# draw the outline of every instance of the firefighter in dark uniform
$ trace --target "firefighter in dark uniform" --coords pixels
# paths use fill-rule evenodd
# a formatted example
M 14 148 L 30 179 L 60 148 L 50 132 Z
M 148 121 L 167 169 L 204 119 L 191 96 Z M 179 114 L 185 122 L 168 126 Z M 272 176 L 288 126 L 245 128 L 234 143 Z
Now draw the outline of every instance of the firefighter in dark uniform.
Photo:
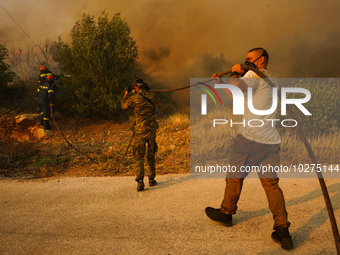
M 137 79 L 134 84 L 134 94 L 128 97 L 128 93 L 133 89 L 129 88 L 126 92 L 121 102 L 122 109 L 133 108 L 135 117 L 133 148 L 133 153 L 137 163 L 137 172 L 136 176 L 137 186 L 137 190 L 140 191 L 144 190 L 144 156 L 147 155 L 147 162 L 149 166 L 149 186 L 155 186 L 157 183 L 155 179 L 156 174 L 155 161 L 155 153 L 157 152 L 156 133 L 158 126 L 155 115 L 155 105 L 158 101 L 158 97 L 153 93 L 148 91 L 149 89 L 142 79 Z
M 43 84 L 46 80 L 47 76 L 52 76 L 54 80 L 55 79 L 55 75 L 48 69 L 44 66 L 41 66 L 40 68 L 40 72 L 38 80 L 39 85 Z
M 49 123 L 50 113 L 51 115 L 50 105 L 53 106 L 55 101 L 54 80 L 53 76 L 50 75 L 46 77 L 46 81 L 40 85 L 38 89 L 37 88 L 37 93 L 36 98 L 37 96 L 37 102 L 39 106 L 42 110 L 40 118 L 40 122 L 43 126 L 45 131 L 46 130 L 50 130 L 51 129 Z

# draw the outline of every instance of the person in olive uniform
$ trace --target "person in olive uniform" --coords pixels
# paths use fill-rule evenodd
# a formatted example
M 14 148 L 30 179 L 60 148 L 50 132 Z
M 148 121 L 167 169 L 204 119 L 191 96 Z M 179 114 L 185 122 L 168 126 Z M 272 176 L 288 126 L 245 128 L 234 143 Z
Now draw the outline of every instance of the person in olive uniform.
M 137 190 L 140 191 L 144 190 L 144 157 L 147 153 L 147 162 L 149 166 L 149 186 L 155 186 L 157 183 L 155 179 L 156 174 L 155 159 L 155 153 L 157 152 L 156 133 L 158 126 L 155 115 L 155 105 L 158 101 L 158 97 L 153 93 L 148 91 L 149 89 L 142 79 L 136 79 L 133 88 L 129 88 L 126 92 L 121 102 L 122 109 L 133 108 L 135 116 L 135 118 L 133 148 L 133 153 L 137 162 L 137 172 L 136 176 L 137 186 Z M 134 95 L 128 96 L 130 91 L 134 91 Z

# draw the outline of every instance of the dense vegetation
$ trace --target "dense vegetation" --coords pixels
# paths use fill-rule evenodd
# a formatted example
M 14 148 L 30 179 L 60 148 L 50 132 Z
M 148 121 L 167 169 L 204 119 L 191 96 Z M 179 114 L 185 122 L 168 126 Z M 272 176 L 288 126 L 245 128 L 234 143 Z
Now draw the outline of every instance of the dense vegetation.
M 108 13 L 104 13 L 96 21 L 94 16 L 84 14 L 81 20 L 77 22 L 71 31 L 72 42 L 70 44 L 64 43 L 59 37 L 59 42 L 54 43 L 54 59 L 59 63 L 61 72 L 68 75 L 62 78 L 60 83 L 62 87 L 62 98 L 68 110 L 74 113 L 79 117 L 91 117 L 95 116 L 108 117 L 114 116 L 120 108 L 120 100 L 124 91 L 129 84 L 139 73 L 139 66 L 137 62 L 138 54 L 136 43 L 130 35 L 130 29 L 126 21 L 121 18 L 119 14 L 115 14 L 110 21 Z
M 8 56 L 8 51 L 5 45 L 1 45 L 0 43 L 0 99 L 2 103 L 6 98 L 7 94 L 8 94 L 9 90 L 8 84 L 13 81 L 14 77 L 15 77 L 15 73 L 11 71 L 10 66 L 10 65 L 5 62 Z

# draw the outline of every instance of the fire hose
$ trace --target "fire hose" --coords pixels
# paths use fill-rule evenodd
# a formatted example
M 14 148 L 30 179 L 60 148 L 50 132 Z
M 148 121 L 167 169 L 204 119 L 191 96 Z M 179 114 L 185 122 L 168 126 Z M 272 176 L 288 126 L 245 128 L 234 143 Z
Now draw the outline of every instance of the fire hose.
M 89 156 L 78 149 L 71 144 L 64 135 L 63 132 L 62 132 L 57 124 L 55 119 L 52 105 L 50 105 L 50 110 L 52 117 L 53 120 L 55 125 L 57 128 L 59 132 L 64 139 L 68 145 L 80 153 L 84 156 L 90 159 L 91 162 L 95 161 Z
M 60 129 L 55 119 L 52 105 L 50 105 L 50 109 L 52 118 L 56 127 L 60 134 L 69 146 L 76 150 L 76 151 L 80 153 L 84 156 L 88 158 L 91 162 L 94 162 L 94 159 L 88 155 L 84 153 L 80 150 L 78 149 L 69 142 L 63 133 Z M 127 153 L 130 146 L 134 137 L 134 131 L 131 137 L 128 145 L 123 155 L 119 161 L 112 166 L 112 168 L 113 168 L 119 165 L 124 158 Z
M 322 192 L 325 202 L 329 217 L 332 229 L 334 239 L 337 252 L 338 255 L 340 255 L 340 242 L 339 233 L 335 217 L 334 212 L 329 195 L 326 184 L 321 171 L 316 171 L 316 172 Z M 304 144 L 307 151 L 312 162 L 312 163 L 317 164 L 317 160 L 315 155 L 302 129 L 298 124 L 296 127 L 301 140 Z M 243 67 L 244 70 L 251 70 L 253 71 L 267 82 L 271 87 L 276 87 L 262 72 L 257 69 L 250 67 Z M 287 112 L 293 119 L 297 119 L 296 115 L 287 104 Z M 281 101 L 281 95 L 279 87 L 278 89 L 278 96 Z
M 340 255 L 340 240 L 339 233 L 333 209 L 325 181 L 321 172 L 322 171 L 316 171 L 316 172 L 322 192 L 324 198 L 330 221 L 333 235 L 337 252 L 338 255 Z M 317 160 L 315 155 L 301 127 L 298 124 L 296 127 L 300 138 L 302 141 L 306 149 L 313 164 L 318 165 Z M 186 89 L 205 83 L 215 80 L 216 79 L 212 78 L 201 83 L 197 83 L 178 88 L 170 89 L 152 89 L 148 91 L 152 92 L 173 92 Z M 272 88 L 276 86 L 258 69 L 251 67 L 243 66 L 242 68 L 245 70 L 249 70 L 254 71 L 257 75 L 265 80 Z M 70 144 L 57 125 L 53 114 L 52 115 L 53 119 L 56 126 L 59 131 L 65 140 L 70 146 L 89 158 L 92 162 L 92 158 L 91 158 L 80 151 Z M 133 133 L 129 143 L 125 152 L 121 158 L 113 167 L 118 166 L 125 156 L 130 146 L 134 136 L 134 133 Z M 291 118 L 297 119 L 297 117 L 288 104 L 286 106 L 287 111 Z M 218 75 L 221 77 L 228 74 L 232 72 L 232 70 L 228 70 Z M 278 96 L 281 101 L 281 97 L 280 88 L 276 88 L 278 89 Z M 52 106 L 50 111 L 52 112 Z
M 317 176 L 321 187 L 322 192 L 326 205 L 329 217 L 336 246 L 337 254 L 340 255 L 340 241 L 338 229 L 331 202 L 327 188 L 321 171 L 316 171 Z M 313 163 L 317 165 L 317 160 L 315 155 L 309 143 L 300 126 L 297 124 L 297 130 L 300 137 Z M 276 87 L 262 72 L 255 68 L 243 66 L 242 68 L 245 70 L 251 70 L 253 71 L 267 82 L 271 87 Z M 50 106 L 53 120 L 58 130 L 66 142 L 70 146 L 83 155 L 87 157 L 93 162 L 93 159 L 76 148 L 68 141 L 59 128 L 55 120 L 52 109 L 52 106 Z M 172 89 L 154 89 L 149 91 L 158 92 L 172 92 L 190 88 L 190 87 L 199 85 L 202 83 L 195 83 L 197 84 L 189 85 L 184 87 Z M 45 56 L 44 53 L 22 28 L 1 4 L 0 5 L 19 27 L 38 49 L 40 49 Z M 119 164 L 123 159 L 127 152 L 130 146 L 134 136 L 134 133 L 133 133 L 128 146 L 125 152 L 119 162 L 114 165 L 115 166 Z M 292 118 L 296 119 L 296 116 L 289 106 L 290 105 L 286 105 L 286 108 L 289 114 Z M 220 78 L 221 77 L 232 72 L 232 70 L 228 70 L 220 74 Z M 280 88 L 278 88 L 278 94 L 280 101 L 281 99 Z M 210 79 L 203 82 L 205 83 L 215 79 Z
M 316 171 L 316 172 L 322 192 L 324 198 L 330 221 L 334 239 L 337 252 L 338 255 L 340 255 L 340 242 L 339 233 L 333 209 L 329 195 L 325 181 L 321 172 Z M 317 164 L 317 160 L 315 155 L 301 127 L 298 124 L 296 127 L 300 138 L 304 144 L 305 147 L 313 164 Z M 200 85 L 203 83 L 207 83 L 216 79 L 212 78 L 202 82 L 178 88 L 170 89 L 155 89 L 149 90 L 155 92 L 172 92 L 181 90 Z M 246 66 L 241 66 L 245 70 L 250 70 L 255 72 L 259 76 L 265 80 L 272 88 L 277 86 L 272 83 L 270 79 L 263 74 L 260 70 L 255 68 Z M 294 119 L 298 119 L 292 110 L 289 105 L 286 105 L 288 114 Z M 232 70 L 228 70 L 219 74 L 219 78 L 232 72 Z M 281 101 L 281 97 L 280 88 L 276 88 L 278 89 L 278 96 Z

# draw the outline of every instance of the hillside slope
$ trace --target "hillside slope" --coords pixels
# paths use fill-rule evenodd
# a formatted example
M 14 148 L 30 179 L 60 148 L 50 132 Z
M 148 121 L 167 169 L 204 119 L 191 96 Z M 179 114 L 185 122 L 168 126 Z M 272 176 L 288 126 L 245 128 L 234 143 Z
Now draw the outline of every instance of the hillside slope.
M 111 176 L 134 175 L 134 161 L 131 147 L 119 166 L 112 168 L 124 153 L 129 143 L 132 133 L 131 128 L 133 120 L 121 123 L 115 123 L 111 121 L 97 120 L 83 120 L 79 121 L 72 119 L 57 118 L 56 122 L 62 132 L 67 139 L 77 150 L 69 146 L 57 129 L 55 123 L 51 120 L 52 135 L 38 139 L 33 135 L 39 127 L 38 119 L 28 125 L 17 125 L 15 116 L 19 114 L 1 110 L 0 121 L 0 178 L 41 178 L 67 176 Z M 175 115 L 159 120 L 160 127 L 157 134 L 157 141 L 159 148 L 156 158 L 157 174 L 180 173 L 188 173 L 190 162 L 189 158 L 190 146 L 189 117 L 185 114 L 175 114 Z

